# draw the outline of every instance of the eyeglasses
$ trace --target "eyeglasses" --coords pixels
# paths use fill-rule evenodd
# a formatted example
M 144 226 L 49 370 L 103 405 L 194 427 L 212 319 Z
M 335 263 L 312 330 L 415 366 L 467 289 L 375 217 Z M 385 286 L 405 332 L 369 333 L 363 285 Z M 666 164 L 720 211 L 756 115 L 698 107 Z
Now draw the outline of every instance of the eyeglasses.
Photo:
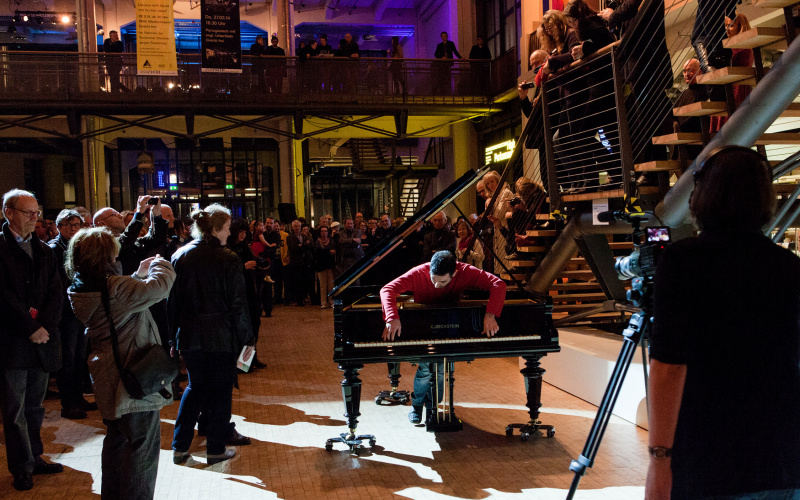
M 41 216 L 42 214 L 42 210 L 28 211 L 17 209 L 12 207 L 12 209 L 17 211 L 21 213 L 30 218 L 37 218 Z
M 75 229 L 79 229 L 82 227 L 82 223 L 78 222 L 73 222 L 75 223 L 63 223 L 62 226 L 65 227 L 70 227 Z

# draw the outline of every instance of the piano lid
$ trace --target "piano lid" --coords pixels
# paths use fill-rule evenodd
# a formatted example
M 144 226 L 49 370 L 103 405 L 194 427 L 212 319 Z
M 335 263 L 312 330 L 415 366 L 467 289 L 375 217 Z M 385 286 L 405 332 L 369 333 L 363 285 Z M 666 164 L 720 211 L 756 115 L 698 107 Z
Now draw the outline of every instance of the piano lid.
M 334 282 L 334 287 L 329 296 L 337 296 L 393 250 L 402 245 L 406 238 L 415 233 L 417 229 L 479 180 L 489 171 L 490 167 L 485 167 L 477 172 L 470 170 L 445 189 L 430 202 L 412 216 L 402 225 L 395 230 L 389 238 L 384 238 L 370 248 L 363 258 L 358 261 L 340 275 Z

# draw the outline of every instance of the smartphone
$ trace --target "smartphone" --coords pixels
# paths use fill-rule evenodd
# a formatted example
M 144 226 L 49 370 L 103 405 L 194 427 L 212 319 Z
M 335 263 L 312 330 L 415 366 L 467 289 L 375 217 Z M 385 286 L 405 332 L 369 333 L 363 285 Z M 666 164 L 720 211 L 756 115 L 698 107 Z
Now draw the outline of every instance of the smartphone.
M 160 199 L 159 197 L 151 197 L 148 201 L 148 205 L 156 205 L 159 203 Z

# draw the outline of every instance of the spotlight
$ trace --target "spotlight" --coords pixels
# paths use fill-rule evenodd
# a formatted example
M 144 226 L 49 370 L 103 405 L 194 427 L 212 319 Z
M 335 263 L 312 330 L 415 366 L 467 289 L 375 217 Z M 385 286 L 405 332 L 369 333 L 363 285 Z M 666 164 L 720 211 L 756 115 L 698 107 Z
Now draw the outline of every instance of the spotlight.
M 61 20 L 62 23 L 65 24 L 69 24 L 71 20 L 70 16 L 68 15 L 62 15 Z
M 22 16 L 24 17 L 22 18 L 24 22 L 28 22 L 30 19 L 28 15 L 26 14 Z

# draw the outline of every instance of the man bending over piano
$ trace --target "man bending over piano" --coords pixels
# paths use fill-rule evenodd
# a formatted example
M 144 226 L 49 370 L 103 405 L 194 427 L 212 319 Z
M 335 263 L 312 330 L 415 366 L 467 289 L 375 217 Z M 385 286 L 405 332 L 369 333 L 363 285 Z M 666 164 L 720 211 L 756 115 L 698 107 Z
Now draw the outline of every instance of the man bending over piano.
M 482 289 L 490 292 L 483 323 L 483 334 L 492 337 L 498 332 L 499 327 L 495 318 L 500 316 L 505 300 L 506 284 L 495 276 L 470 265 L 457 261 L 452 252 L 444 250 L 435 253 L 430 262 L 417 266 L 384 286 L 380 291 L 385 327 L 382 336 L 384 340 L 393 340 L 401 335 L 401 325 L 396 304 L 396 297 L 402 293 L 412 292 L 416 304 L 442 304 L 458 302 L 462 291 L 468 288 Z M 412 398 L 412 409 L 408 416 L 412 424 L 419 424 L 422 420 L 422 410 L 423 404 L 427 409 L 427 419 L 432 417 L 431 375 L 432 363 L 420 362 L 415 377 Z M 438 367 L 438 392 L 440 401 L 444 386 L 444 364 L 440 363 Z

